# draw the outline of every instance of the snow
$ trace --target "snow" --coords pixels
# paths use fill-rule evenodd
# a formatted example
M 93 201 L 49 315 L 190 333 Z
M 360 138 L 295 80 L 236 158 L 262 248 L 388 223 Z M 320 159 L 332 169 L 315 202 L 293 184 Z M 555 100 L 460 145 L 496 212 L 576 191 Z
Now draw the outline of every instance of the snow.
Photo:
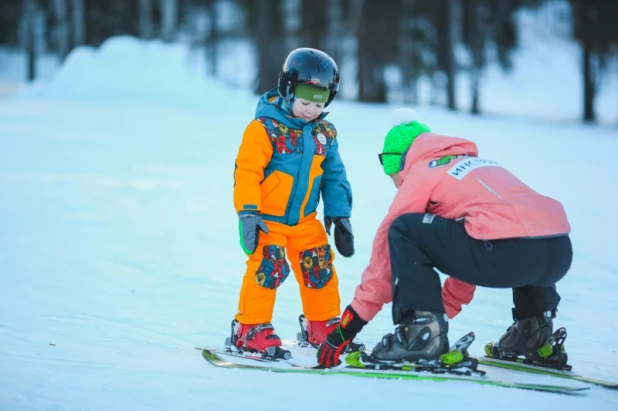
M 582 398 L 450 382 L 439 383 L 242 372 L 211 367 L 193 347 L 220 343 L 228 336 L 246 260 L 237 240 L 237 220 L 231 202 L 234 160 L 243 130 L 253 116 L 257 97 L 204 78 L 200 67 L 183 47 L 122 37 L 111 39 L 98 49 L 76 49 L 61 70 L 48 81 L 39 82 L 0 104 L 0 410 L 266 410 L 358 410 L 418 408 L 472 410 L 578 409 L 617 410 L 618 393 L 594 386 Z M 618 286 L 616 194 L 612 188 L 618 174 L 610 153 L 618 152 L 618 131 L 612 127 L 543 123 L 512 118 L 476 117 L 418 106 L 420 117 L 436 132 L 470 138 L 480 146 L 482 156 L 498 161 L 539 191 L 562 201 L 570 217 L 575 254 L 572 270 L 558 286 L 562 301 L 556 325 L 568 327 L 567 350 L 577 373 L 617 380 L 618 309 L 614 294 Z M 340 151 L 346 163 L 355 198 L 353 216 L 357 253 L 352 259 L 336 258 L 343 307 L 348 303 L 368 261 L 373 236 L 395 192 L 390 180 L 382 173 L 377 158 L 395 106 L 334 101 L 329 118 L 339 129 Z M 484 343 L 498 338 L 511 323 L 510 290 L 480 289 L 471 305 L 450 323 L 452 340 L 474 329 L 477 339 L 470 352 L 481 355 Z M 282 338 L 295 338 L 301 311 L 297 284 L 290 278 L 279 290 L 273 321 Z M 371 348 L 392 326 L 389 305 L 358 336 Z M 522 381 L 580 385 L 569 381 L 519 374 L 510 378 Z M 509 377 L 504 371 L 491 369 L 492 376 Z
M 403 124 L 405 124 L 416 121 L 420 121 L 418 114 L 416 111 L 408 107 L 400 107 L 396 109 L 391 113 L 392 120 L 391 121 L 393 126 L 397 126 Z

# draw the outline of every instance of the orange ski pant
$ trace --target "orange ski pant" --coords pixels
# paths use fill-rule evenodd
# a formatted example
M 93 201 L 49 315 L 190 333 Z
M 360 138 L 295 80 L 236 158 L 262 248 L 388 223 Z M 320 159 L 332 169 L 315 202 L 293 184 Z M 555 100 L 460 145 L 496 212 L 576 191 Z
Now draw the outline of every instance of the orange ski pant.
M 244 324 L 271 323 L 276 296 L 277 289 L 292 272 L 299 283 L 303 312 L 308 320 L 325 320 L 340 315 L 340 297 L 338 287 L 338 280 L 333 263 L 335 256 L 328 243 L 326 232 L 320 221 L 313 217 L 294 226 L 290 226 L 274 222 L 266 221 L 269 230 L 268 234 L 260 231 L 258 245 L 255 252 L 248 258 L 246 272 L 243 278 L 236 320 Z

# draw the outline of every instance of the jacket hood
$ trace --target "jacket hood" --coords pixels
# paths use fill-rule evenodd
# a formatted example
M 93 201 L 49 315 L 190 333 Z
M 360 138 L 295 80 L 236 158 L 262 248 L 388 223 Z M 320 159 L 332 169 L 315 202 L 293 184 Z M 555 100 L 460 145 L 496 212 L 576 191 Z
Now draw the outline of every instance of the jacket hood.
M 444 136 L 432 133 L 423 133 L 417 137 L 403 158 L 405 162 L 402 166 L 403 174 L 406 175 L 415 164 L 422 162 L 429 162 L 449 155 L 456 156 L 461 156 L 465 155 L 478 157 L 478 148 L 474 142 L 461 138 Z

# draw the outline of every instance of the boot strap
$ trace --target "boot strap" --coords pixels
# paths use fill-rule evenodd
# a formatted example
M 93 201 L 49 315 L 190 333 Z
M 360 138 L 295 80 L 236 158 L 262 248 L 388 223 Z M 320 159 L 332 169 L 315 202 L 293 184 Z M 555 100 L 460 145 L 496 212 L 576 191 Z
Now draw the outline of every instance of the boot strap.
M 266 323 L 262 324 L 259 324 L 251 329 L 247 334 L 246 341 L 251 341 L 255 336 L 255 334 L 268 329 L 274 330 L 274 326 L 270 323 Z

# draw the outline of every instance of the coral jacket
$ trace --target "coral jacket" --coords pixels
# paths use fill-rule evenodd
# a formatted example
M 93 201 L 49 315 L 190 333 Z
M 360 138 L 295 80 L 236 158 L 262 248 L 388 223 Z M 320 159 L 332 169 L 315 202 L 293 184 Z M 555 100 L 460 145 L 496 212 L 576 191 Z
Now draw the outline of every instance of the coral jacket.
M 536 192 L 496 162 L 479 158 L 477 146 L 468 140 L 429 133 L 423 133 L 416 139 L 402 160 L 401 184 L 386 216 L 379 227 L 375 237 L 369 264 L 362 274 L 361 284 L 357 286 L 352 304 L 353 309 L 365 320 L 369 321 L 380 311 L 383 305 L 392 301 L 391 288 L 391 271 L 388 241 L 388 231 L 391 224 L 398 216 L 407 213 L 431 213 L 450 219 L 462 219 L 468 234 L 475 239 L 486 240 L 527 237 L 532 238 L 565 235 L 571 231 L 564 209 L 559 202 Z M 460 312 L 462 304 L 468 304 L 472 299 L 476 287 L 449 277 L 442 288 L 442 295 L 447 315 L 452 318 Z
M 352 205 L 352 191 L 346 176 L 345 168 L 338 151 L 337 133 L 333 124 L 323 119 L 326 113 L 311 122 L 289 116 L 277 103 L 277 91 L 273 90 L 262 96 L 257 106 L 255 118 L 247 127 L 237 155 L 234 176 L 234 203 L 236 211 L 260 211 L 264 219 L 290 225 L 295 225 L 302 221 L 315 216 L 321 194 L 324 203 L 324 215 L 332 217 L 350 217 Z

